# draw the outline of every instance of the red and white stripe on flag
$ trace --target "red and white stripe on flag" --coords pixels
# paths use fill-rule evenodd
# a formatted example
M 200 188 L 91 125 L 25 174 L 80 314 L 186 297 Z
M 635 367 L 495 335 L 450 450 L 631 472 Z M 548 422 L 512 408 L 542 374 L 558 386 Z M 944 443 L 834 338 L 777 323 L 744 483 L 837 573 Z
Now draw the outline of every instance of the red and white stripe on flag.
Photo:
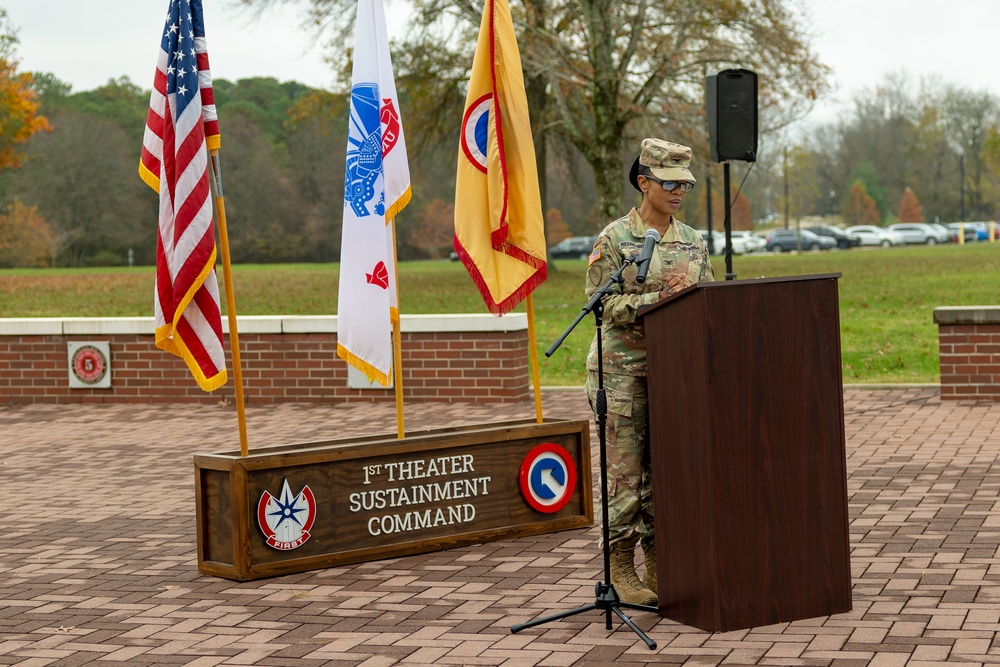
M 139 166 L 140 177 L 160 195 L 154 305 L 157 347 L 183 358 L 203 391 L 215 390 L 227 382 L 218 284 L 215 269 L 216 254 L 213 212 L 208 173 L 208 150 L 219 147 L 219 134 L 206 46 L 201 0 L 171 0 L 160 46 Z
M 345 196 L 338 306 L 338 356 L 384 386 L 392 383 L 392 323 L 398 316 L 393 220 L 411 199 L 410 179 L 403 131 L 391 62 L 382 0 L 359 0 L 356 23 L 351 105 L 346 163 Z

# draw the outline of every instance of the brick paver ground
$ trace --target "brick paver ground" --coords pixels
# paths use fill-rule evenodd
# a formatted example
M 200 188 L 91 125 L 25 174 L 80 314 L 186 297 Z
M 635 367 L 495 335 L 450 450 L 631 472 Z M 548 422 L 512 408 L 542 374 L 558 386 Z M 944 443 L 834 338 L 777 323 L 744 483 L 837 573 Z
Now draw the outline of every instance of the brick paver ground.
M 192 453 L 238 447 L 233 406 L 31 406 L 0 409 L 0 664 L 26 667 L 91 665 L 382 666 L 396 664 L 554 666 L 581 664 L 874 665 L 1000 664 L 1000 468 L 1000 404 L 940 402 L 935 388 L 845 390 L 854 609 L 850 613 L 714 635 L 642 612 L 630 614 L 660 646 L 651 652 L 624 626 L 606 632 L 602 613 L 593 612 L 511 635 L 509 625 L 590 602 L 602 569 L 597 527 L 244 583 L 199 575 L 196 567 Z M 285 405 L 248 408 L 251 446 L 333 438 L 396 428 L 393 405 L 356 404 L 336 407 Z M 533 404 L 479 406 L 408 404 L 407 428 L 533 417 Z M 581 391 L 545 391 L 547 416 L 589 418 Z

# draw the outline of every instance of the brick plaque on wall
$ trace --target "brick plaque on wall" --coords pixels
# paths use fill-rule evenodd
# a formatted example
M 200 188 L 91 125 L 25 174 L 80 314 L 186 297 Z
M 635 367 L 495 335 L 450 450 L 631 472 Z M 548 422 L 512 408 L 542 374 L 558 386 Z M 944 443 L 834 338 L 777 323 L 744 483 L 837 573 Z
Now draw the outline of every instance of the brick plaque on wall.
M 107 389 L 111 387 L 110 347 L 108 341 L 92 342 L 83 342 L 67 341 L 68 357 L 69 385 L 70 389 Z

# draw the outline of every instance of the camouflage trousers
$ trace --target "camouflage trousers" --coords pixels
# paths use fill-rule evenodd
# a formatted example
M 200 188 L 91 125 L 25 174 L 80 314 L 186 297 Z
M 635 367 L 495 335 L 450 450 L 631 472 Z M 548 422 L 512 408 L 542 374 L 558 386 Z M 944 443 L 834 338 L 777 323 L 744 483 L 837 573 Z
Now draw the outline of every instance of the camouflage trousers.
M 637 537 L 645 541 L 653 537 L 652 475 L 650 464 L 647 382 L 646 377 L 619 375 L 604 373 L 604 384 L 608 407 L 606 430 L 608 493 L 609 512 L 608 517 L 610 544 Z M 586 383 L 586 389 L 591 408 L 595 407 L 598 381 L 596 372 L 591 372 Z

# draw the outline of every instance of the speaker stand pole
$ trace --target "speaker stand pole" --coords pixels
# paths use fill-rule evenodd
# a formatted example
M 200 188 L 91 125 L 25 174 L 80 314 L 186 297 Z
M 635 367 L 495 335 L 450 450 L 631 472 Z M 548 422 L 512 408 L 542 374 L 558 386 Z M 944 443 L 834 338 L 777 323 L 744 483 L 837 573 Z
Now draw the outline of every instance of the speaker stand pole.
M 607 402 L 603 376 L 603 349 L 602 344 L 603 298 L 623 282 L 622 274 L 625 268 L 635 262 L 635 257 L 625 258 L 622 265 L 592 298 L 577 317 L 544 354 L 549 358 L 569 334 L 586 315 L 593 313 L 595 318 L 598 364 L 598 385 L 595 408 L 595 415 L 598 428 L 601 478 L 600 489 L 603 531 L 603 581 L 595 583 L 595 599 L 592 603 L 512 626 L 511 633 L 591 611 L 604 611 L 606 630 L 612 631 L 612 614 L 616 615 L 653 651 L 657 643 L 647 635 L 623 612 L 622 608 L 658 613 L 658 607 L 628 603 L 621 600 L 610 579 L 610 537 L 607 483 L 607 453 L 606 436 Z
M 712 211 L 712 180 L 709 173 L 706 177 L 706 208 L 707 212 L 706 227 L 708 233 L 706 241 L 709 255 L 714 255 L 716 251 L 714 245 Z
M 725 265 L 726 269 L 725 280 L 733 280 L 737 277 L 733 270 L 732 264 L 731 215 L 732 203 L 731 199 L 730 178 L 730 162 L 727 160 L 723 162 L 724 180 L 723 187 L 724 195 L 724 220 L 725 242 Z

